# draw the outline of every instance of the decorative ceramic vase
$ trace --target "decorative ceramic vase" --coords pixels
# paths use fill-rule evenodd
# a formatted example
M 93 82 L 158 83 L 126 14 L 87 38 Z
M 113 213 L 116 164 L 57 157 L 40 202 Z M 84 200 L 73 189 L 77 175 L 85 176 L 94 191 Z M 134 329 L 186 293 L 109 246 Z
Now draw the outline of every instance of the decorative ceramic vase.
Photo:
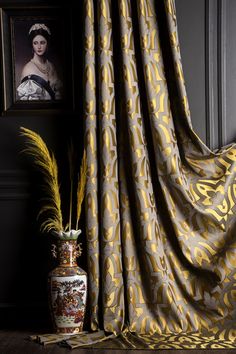
M 72 230 L 67 232 L 54 233 L 57 239 L 57 245 L 53 245 L 53 255 L 58 259 L 58 266 L 49 273 L 48 281 L 49 283 L 49 303 L 54 326 L 57 333 L 74 334 L 81 332 L 83 329 L 87 295 L 87 273 L 77 265 L 77 257 L 80 256 L 81 252 L 80 244 L 77 244 L 77 239 L 82 230 Z

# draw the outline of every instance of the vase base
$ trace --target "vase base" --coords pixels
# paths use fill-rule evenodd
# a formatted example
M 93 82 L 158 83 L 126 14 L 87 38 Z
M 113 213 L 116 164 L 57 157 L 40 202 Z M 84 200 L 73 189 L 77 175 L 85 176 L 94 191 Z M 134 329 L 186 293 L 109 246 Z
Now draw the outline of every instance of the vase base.
M 72 335 L 83 333 L 83 331 L 81 327 L 66 327 L 64 328 L 57 328 L 56 331 L 57 334 L 61 334 Z

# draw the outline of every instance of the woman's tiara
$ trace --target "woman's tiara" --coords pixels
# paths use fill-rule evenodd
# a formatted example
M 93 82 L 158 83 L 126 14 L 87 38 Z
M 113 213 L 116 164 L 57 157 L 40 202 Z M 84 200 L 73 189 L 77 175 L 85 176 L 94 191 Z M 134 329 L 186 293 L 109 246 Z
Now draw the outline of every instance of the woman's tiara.
M 51 31 L 50 30 L 45 24 L 41 23 L 37 23 L 33 25 L 32 26 L 29 31 L 29 35 L 31 32 L 32 31 L 42 29 L 46 31 L 49 35 L 51 35 Z

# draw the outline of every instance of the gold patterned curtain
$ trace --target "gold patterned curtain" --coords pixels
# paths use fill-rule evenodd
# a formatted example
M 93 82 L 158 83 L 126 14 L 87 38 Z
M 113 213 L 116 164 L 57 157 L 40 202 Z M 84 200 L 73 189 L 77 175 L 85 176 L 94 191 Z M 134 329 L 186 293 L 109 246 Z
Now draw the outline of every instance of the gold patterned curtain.
M 85 0 L 84 108 L 85 112 L 85 143 L 89 167 L 86 197 L 86 217 L 89 287 L 89 314 L 91 330 L 95 331 L 101 328 L 116 335 L 123 331 L 140 335 L 163 335 L 193 332 L 202 333 L 206 332 L 223 339 L 235 340 L 236 263 L 235 213 L 236 193 L 236 145 L 212 152 L 193 131 L 183 77 L 178 38 L 174 0 Z

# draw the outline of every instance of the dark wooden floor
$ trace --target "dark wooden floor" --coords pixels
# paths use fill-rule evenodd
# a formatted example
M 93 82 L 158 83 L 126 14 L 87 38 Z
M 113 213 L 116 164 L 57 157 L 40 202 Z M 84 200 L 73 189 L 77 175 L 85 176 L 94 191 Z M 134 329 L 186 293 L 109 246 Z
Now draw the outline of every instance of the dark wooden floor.
M 52 344 L 47 346 L 43 346 L 28 340 L 28 336 L 36 333 L 32 331 L 20 330 L 15 331 L 11 330 L 2 330 L 0 333 L 0 354 L 67 354 L 71 352 L 73 354 L 116 354 L 120 353 L 127 354 L 151 354 L 155 353 L 162 354 L 205 354 L 209 353 L 220 354 L 229 354 L 236 353 L 236 349 L 218 350 L 152 350 L 128 350 L 96 349 L 75 349 L 71 351 L 70 349 L 60 347 L 56 344 Z

